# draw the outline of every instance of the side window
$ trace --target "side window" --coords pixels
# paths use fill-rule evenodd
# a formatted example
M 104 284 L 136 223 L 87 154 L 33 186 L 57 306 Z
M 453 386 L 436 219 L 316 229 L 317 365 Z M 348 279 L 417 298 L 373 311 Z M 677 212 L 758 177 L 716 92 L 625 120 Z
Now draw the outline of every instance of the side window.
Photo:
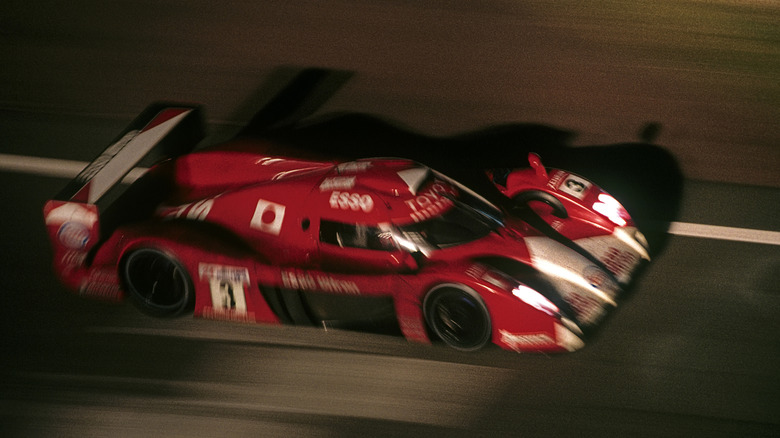
M 391 233 L 388 231 L 383 231 L 377 227 L 360 224 L 348 224 L 334 221 L 322 220 L 320 226 L 320 241 L 324 243 L 338 246 L 342 248 L 354 248 L 387 251 L 391 251 L 396 249 Z

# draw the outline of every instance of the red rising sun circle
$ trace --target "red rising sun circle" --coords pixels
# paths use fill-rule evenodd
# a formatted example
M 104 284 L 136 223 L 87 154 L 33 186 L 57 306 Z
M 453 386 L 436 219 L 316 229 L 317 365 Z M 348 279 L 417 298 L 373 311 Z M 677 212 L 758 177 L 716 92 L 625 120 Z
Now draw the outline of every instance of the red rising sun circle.
M 270 224 L 274 222 L 276 218 L 276 214 L 274 210 L 272 209 L 268 209 L 263 212 L 261 217 L 261 221 L 266 224 Z

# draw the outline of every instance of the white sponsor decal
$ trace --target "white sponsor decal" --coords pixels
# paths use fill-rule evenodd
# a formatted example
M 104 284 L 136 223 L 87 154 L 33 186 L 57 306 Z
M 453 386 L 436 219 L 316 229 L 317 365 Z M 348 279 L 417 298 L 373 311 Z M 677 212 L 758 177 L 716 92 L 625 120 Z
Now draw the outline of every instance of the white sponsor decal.
M 96 159 L 80 172 L 76 179 L 81 182 L 85 183 L 94 177 L 98 173 L 131 141 L 141 132 L 137 130 L 132 130 L 127 133 L 115 143 L 111 145 Z
M 201 221 L 205 220 L 213 207 L 214 199 L 213 198 L 185 204 L 175 208 L 165 216 L 179 218 L 184 217 L 188 219 Z
M 90 238 L 90 230 L 84 225 L 78 222 L 67 222 L 62 224 L 58 231 L 58 236 L 61 243 L 67 248 L 79 250 L 85 248 Z
M 51 210 L 45 219 L 46 225 L 61 225 L 67 222 L 78 222 L 89 228 L 91 228 L 97 222 L 98 217 L 95 211 L 90 209 L 79 203 L 64 203 L 64 204 Z
M 452 200 L 444 195 L 457 195 L 457 191 L 452 187 L 438 181 L 427 190 L 421 193 L 413 199 L 404 202 L 412 211 L 410 216 L 416 223 L 438 215 L 453 204 Z
M 361 293 L 359 288 L 355 282 L 348 280 L 344 280 L 325 275 L 312 274 L 308 272 L 300 271 L 289 271 L 283 270 L 281 273 L 283 287 L 287 289 L 296 290 L 321 291 L 332 293 L 337 293 L 358 295 Z
M 111 152 L 100 165 L 81 173 L 84 175 L 92 174 L 91 178 L 87 203 L 94 203 L 125 175 L 134 166 L 163 138 L 183 119 L 192 111 L 186 110 L 175 116 L 141 132 L 132 131 L 127 134 L 118 142 L 110 148 Z M 149 123 L 154 124 L 154 120 Z
M 248 268 L 243 267 L 225 266 L 221 265 L 200 263 L 199 266 L 199 278 L 203 279 L 204 277 L 208 279 L 210 288 L 213 308 L 216 311 L 228 311 L 246 314 L 247 310 L 244 287 L 250 283 Z
M 121 294 L 121 289 L 114 271 L 97 270 L 90 273 L 88 277 L 84 279 L 80 287 L 79 292 L 81 295 L 85 295 L 113 300 L 118 298 Z
M 82 251 L 72 250 L 68 250 L 61 256 L 60 262 L 63 266 L 65 270 L 69 271 L 83 264 L 86 259 L 87 253 Z
M 501 337 L 501 342 L 505 344 L 513 350 L 518 351 L 530 348 L 548 346 L 554 343 L 554 339 L 547 333 L 534 333 L 516 334 L 503 330 L 499 330 Z
M 257 203 L 256 208 L 250 223 L 251 228 L 267 233 L 275 235 L 279 235 L 281 230 L 286 207 L 283 205 L 261 199 L 259 199 Z
M 336 209 L 357 211 L 361 211 L 368 213 L 372 211 L 374 206 L 373 198 L 367 194 L 347 193 L 349 192 L 332 191 L 329 202 L 331 208 Z
M 619 278 L 626 276 L 637 263 L 639 258 L 634 253 L 627 251 L 623 251 L 611 246 L 601 260 L 610 271 Z
M 340 173 L 351 172 L 362 172 L 370 168 L 373 164 L 369 161 L 355 161 L 351 162 L 342 163 L 336 166 L 336 170 Z
M 596 323 L 604 313 L 603 305 L 598 301 L 592 297 L 575 292 L 566 295 L 565 299 L 576 313 L 579 320 L 585 323 Z
M 355 184 L 356 178 L 355 176 L 341 176 L 339 177 L 325 178 L 320 185 L 319 188 L 321 192 L 332 190 L 348 190 L 353 188 Z

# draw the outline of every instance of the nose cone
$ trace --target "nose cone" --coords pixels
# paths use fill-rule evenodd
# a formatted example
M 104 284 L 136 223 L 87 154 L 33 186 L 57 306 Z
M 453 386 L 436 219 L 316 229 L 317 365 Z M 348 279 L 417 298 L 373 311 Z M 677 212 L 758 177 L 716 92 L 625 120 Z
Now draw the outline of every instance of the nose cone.
M 583 340 L 580 336 L 582 333 L 580 329 L 572 322 L 565 319 L 561 320 L 565 324 L 556 324 L 556 342 L 561 348 L 567 351 L 575 351 L 583 348 L 585 344 Z

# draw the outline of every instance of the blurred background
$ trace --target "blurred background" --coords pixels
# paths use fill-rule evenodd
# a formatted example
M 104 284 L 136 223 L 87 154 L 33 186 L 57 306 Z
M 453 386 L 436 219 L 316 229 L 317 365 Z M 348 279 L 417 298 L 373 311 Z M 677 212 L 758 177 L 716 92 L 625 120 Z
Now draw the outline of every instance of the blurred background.
M 303 67 L 319 67 L 348 72 L 351 77 L 313 116 L 358 111 L 421 135 L 448 136 L 513 123 L 534 123 L 569 132 L 572 147 L 645 140 L 662 146 L 675 157 L 686 182 L 677 221 L 777 231 L 780 200 L 780 3 L 771 0 L 545 1 L 263 1 L 4 1 L 0 10 L 0 154 L 90 161 L 150 102 L 160 100 L 196 102 L 205 106 L 212 143 L 231 137 Z M 780 402 L 778 314 L 780 254 L 776 245 L 674 236 L 586 350 L 563 356 L 518 355 L 493 349 L 469 355 L 380 335 L 281 327 L 259 327 L 201 321 L 148 319 L 131 308 L 81 299 L 63 290 L 52 276 L 40 209 L 67 179 L 2 170 L 0 230 L 2 361 L 0 432 L 5 436 L 536 436 L 540 435 L 725 436 L 777 436 Z

